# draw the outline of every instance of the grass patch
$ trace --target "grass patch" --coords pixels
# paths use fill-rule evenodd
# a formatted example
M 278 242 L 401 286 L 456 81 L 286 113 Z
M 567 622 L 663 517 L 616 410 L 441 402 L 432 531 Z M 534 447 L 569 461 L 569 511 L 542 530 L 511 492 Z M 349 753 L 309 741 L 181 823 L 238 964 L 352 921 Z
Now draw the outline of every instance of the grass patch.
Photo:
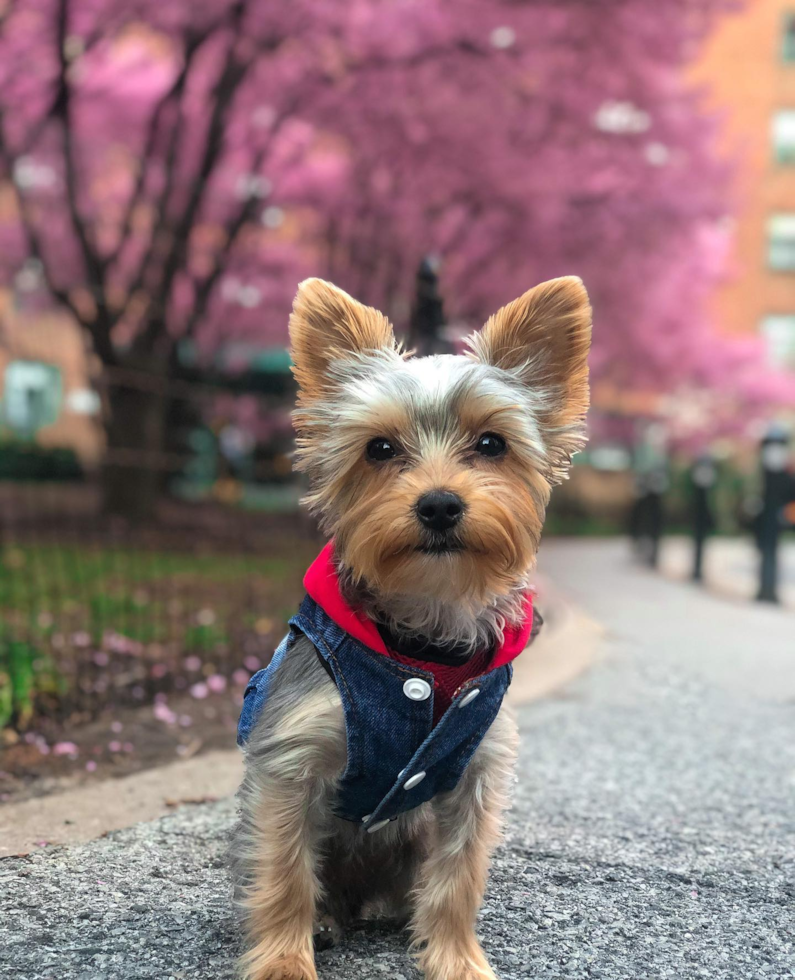
M 229 675 L 258 659 L 266 663 L 301 595 L 301 577 L 317 548 L 312 542 L 286 540 L 281 546 L 283 553 L 266 557 L 237 553 L 194 553 L 151 550 L 28 544 L 8 547 L 0 552 L 0 726 L 26 727 L 37 712 L 95 714 L 116 701 L 148 702 L 159 692 L 184 690 L 211 674 Z
M 20 728 L 26 727 L 33 718 L 38 700 L 42 697 L 57 698 L 65 692 L 66 685 L 52 658 L 30 642 L 16 639 L 5 629 L 0 632 L 0 730 L 14 722 Z

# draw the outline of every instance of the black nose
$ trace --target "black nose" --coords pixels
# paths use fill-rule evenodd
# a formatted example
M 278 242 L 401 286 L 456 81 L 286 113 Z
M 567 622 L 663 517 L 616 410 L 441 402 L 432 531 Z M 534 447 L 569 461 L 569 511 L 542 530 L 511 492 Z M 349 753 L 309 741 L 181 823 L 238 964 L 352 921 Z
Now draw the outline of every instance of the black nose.
M 449 530 L 459 522 L 464 512 L 464 505 L 462 500 L 454 493 L 444 490 L 434 490 L 425 494 L 418 500 L 416 508 L 418 517 L 422 524 L 431 530 L 441 532 Z

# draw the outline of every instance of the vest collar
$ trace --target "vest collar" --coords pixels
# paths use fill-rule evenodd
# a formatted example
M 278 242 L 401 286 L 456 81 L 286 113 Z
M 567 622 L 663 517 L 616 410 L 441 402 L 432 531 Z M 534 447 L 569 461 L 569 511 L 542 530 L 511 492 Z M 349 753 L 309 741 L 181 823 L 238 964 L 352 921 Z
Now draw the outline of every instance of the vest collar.
M 349 605 L 342 596 L 337 572 L 333 557 L 333 541 L 329 541 L 304 575 L 304 586 L 308 594 L 340 628 L 372 650 L 388 656 L 389 652 L 374 622 L 361 611 Z M 524 619 L 520 625 L 506 627 L 502 644 L 497 647 L 490 669 L 495 669 L 512 661 L 523 651 L 530 641 L 533 619 L 533 603 L 531 594 L 527 593 L 525 600 Z

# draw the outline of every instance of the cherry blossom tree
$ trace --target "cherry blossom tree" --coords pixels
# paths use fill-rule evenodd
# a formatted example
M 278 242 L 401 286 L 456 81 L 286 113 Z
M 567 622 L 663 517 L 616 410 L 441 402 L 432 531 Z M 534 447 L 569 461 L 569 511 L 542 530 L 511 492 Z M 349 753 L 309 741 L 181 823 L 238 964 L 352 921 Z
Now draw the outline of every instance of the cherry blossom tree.
M 472 324 L 543 277 L 575 272 L 586 278 L 598 312 L 593 364 L 596 383 L 672 385 L 698 376 L 720 360 L 703 303 L 720 272 L 727 201 L 727 175 L 714 150 L 716 125 L 685 85 L 683 68 L 729 0 L 294 0 L 284 5 L 254 0 L 0 0 L 0 182 L 0 278 L 40 276 L 44 289 L 79 321 L 106 370 L 116 378 L 108 420 L 107 504 L 112 511 L 147 513 L 156 488 L 129 479 L 125 452 L 157 454 L 163 444 L 167 380 L 176 370 L 178 345 L 188 339 L 204 354 L 233 337 L 279 346 L 286 342 L 286 312 L 297 280 L 310 273 L 327 276 L 406 323 L 416 264 L 429 251 L 441 256 L 447 310 Z

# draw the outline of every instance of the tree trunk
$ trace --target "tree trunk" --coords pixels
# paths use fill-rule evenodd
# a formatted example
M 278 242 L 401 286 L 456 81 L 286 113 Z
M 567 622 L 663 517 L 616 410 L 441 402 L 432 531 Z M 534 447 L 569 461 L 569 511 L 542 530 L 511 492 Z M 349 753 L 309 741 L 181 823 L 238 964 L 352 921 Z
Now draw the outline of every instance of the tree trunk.
M 111 374 L 108 395 L 107 451 L 103 472 L 103 499 L 106 513 L 138 523 L 150 520 L 153 516 L 163 483 L 165 421 L 167 404 L 165 372 L 131 372 L 127 374 Z

